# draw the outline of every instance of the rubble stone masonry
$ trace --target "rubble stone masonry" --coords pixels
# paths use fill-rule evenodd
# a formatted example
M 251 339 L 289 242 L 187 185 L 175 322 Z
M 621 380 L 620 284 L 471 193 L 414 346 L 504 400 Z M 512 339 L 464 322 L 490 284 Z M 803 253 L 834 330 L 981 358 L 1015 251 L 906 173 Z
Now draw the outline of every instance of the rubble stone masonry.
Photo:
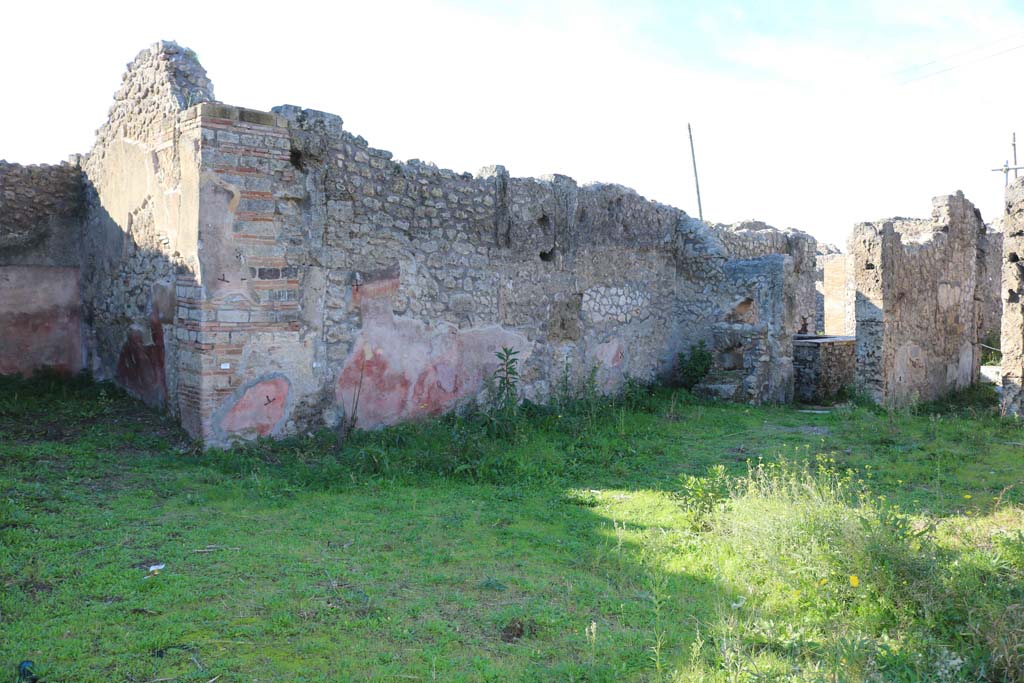
M 932 220 L 897 219 L 857 225 L 848 243 L 849 269 L 854 283 L 858 385 L 879 403 L 898 405 L 935 399 L 953 390 L 965 388 L 977 380 L 979 369 L 980 308 L 975 298 L 980 274 L 984 269 L 983 252 L 978 246 L 986 228 L 977 209 L 961 194 L 934 198 Z
M 1012 182 L 1006 189 L 1005 201 L 1006 211 L 1003 220 L 1003 250 L 1001 288 L 1003 311 L 1001 323 L 1002 377 L 1001 407 L 1003 415 L 1024 416 L 1024 299 L 1024 260 L 1024 178 Z
M 25 271 L 8 270 L 0 281 L 0 314 L 60 320 L 64 334 L 23 323 L 19 337 L 8 344 L 10 325 L 0 328 L 0 372 L 20 371 L 8 362 L 32 346 L 40 365 L 81 367 L 178 416 L 187 431 L 211 445 L 255 437 L 290 434 L 345 420 L 366 428 L 448 411 L 478 396 L 503 347 L 517 351 L 525 396 L 541 400 L 562 380 L 581 387 L 592 377 L 602 391 L 615 391 L 629 376 L 647 381 L 671 375 L 679 352 L 703 340 L 715 354 L 715 394 L 750 402 L 790 400 L 793 392 L 792 340 L 805 245 L 798 236 L 762 230 L 721 233 L 673 208 L 645 199 L 625 187 L 606 184 L 579 185 L 568 177 L 514 178 L 500 165 L 462 174 L 415 160 L 403 163 L 344 129 L 341 117 L 291 106 L 264 112 L 221 104 L 194 53 L 173 43 L 157 43 L 131 62 L 91 152 L 68 166 L 33 170 L 0 164 L 0 267 L 64 268 L 53 287 L 40 289 L 33 302 Z M 54 350 L 47 336 L 66 341 L 80 352 Z
M 81 171 L 76 164 L 25 166 L 0 161 L 0 316 L 0 373 L 29 375 L 43 367 L 70 373 L 78 372 L 83 366 L 83 341 L 79 283 L 79 251 L 83 205 Z

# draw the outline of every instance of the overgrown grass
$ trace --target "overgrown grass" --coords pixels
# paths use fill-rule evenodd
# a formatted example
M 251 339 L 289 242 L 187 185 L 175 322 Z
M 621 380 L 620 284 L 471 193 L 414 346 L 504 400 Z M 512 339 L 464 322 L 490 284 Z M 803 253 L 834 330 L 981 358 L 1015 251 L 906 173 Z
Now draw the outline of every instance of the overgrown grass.
M 986 387 L 938 404 L 897 412 L 846 404 L 825 415 L 694 401 L 686 392 L 651 391 L 634 384 L 616 401 L 599 396 L 592 385 L 564 388 L 552 405 L 479 412 L 349 435 L 339 449 L 330 433 L 199 454 L 171 422 L 136 405 L 111 387 L 44 378 L 26 382 L 0 380 L 0 660 L 11 676 L 18 661 L 31 658 L 47 681 L 223 681 L 434 680 L 459 681 L 931 681 L 1022 680 L 1024 667 L 1024 445 L 1020 426 L 998 419 Z

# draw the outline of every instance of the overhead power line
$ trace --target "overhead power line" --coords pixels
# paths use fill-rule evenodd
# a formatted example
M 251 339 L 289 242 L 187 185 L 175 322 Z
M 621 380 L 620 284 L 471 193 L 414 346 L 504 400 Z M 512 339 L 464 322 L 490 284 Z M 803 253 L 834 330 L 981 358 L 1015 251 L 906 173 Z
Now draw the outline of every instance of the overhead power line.
M 901 82 L 900 85 L 907 85 L 911 83 L 923 80 L 949 72 L 963 67 L 972 65 L 1024 48 L 1024 42 L 1010 48 L 972 60 L 960 63 L 910 79 Z
M 998 45 L 1019 38 L 1024 37 L 1024 32 L 1007 36 L 1000 39 L 983 43 L 977 44 L 972 47 L 941 57 L 936 57 L 930 61 L 919 64 L 913 65 L 891 72 L 891 75 L 898 75 L 923 69 L 930 66 L 937 65 L 947 62 L 952 59 Z

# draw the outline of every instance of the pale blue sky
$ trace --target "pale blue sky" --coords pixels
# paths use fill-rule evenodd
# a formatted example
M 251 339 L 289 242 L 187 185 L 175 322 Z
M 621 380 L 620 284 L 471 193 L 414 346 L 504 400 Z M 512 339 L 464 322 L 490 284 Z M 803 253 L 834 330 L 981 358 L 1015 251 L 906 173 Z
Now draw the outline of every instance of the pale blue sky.
M 1003 0 L 815 2 L 601 2 L 425 0 L 421 2 L 225 3 L 181 1 L 146 5 L 121 0 L 107 3 L 18 3 L 5 9 L 0 54 L 4 106 L 0 107 L 0 158 L 23 162 L 53 162 L 89 148 L 128 60 L 156 39 L 172 39 L 197 51 L 224 102 L 260 109 L 288 102 L 338 113 L 348 129 L 401 158 L 419 158 L 462 171 L 502 162 L 515 176 L 561 172 L 579 179 L 616 182 L 697 215 L 685 124 L 694 125 L 706 219 L 728 222 L 749 218 L 809 230 L 821 239 L 841 243 L 855 222 L 895 215 L 928 216 L 931 196 L 963 190 L 990 221 L 1002 210 L 1002 175 L 989 171 L 1008 158 L 1011 131 L 1024 132 L 1024 93 L 1017 84 L 1024 62 L 1024 13 Z

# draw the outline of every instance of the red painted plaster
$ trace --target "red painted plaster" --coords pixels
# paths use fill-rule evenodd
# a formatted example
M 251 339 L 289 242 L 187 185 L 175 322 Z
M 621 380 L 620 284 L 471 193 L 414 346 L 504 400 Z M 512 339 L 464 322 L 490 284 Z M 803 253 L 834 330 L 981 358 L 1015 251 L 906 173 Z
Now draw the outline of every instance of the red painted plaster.
M 155 314 L 150 321 L 150 332 L 151 340 L 148 344 L 142 330 L 134 327 L 128 331 L 128 338 L 121 350 L 115 374 L 117 382 L 131 394 L 151 406 L 162 407 L 166 404 L 167 398 L 163 328 L 158 318 Z
M 260 382 L 251 387 L 237 400 L 220 421 L 220 428 L 225 432 L 231 434 L 245 433 L 268 437 L 283 419 L 290 388 L 288 380 L 282 377 L 278 377 Z
M 595 356 L 605 368 L 617 368 L 621 366 L 624 360 L 624 346 L 621 340 L 615 339 L 596 346 Z
M 356 425 L 365 428 L 395 423 L 407 419 L 444 412 L 480 390 L 483 379 L 498 365 L 494 353 L 505 346 L 519 348 L 521 361 L 529 356 L 529 344 L 524 337 L 496 326 L 463 330 L 447 325 L 432 326 L 417 320 L 394 317 L 389 297 L 398 287 L 397 278 L 390 278 L 359 285 L 353 293 L 363 318 L 363 325 L 352 352 L 343 365 L 336 388 L 336 398 L 347 414 L 351 414 L 357 393 Z

